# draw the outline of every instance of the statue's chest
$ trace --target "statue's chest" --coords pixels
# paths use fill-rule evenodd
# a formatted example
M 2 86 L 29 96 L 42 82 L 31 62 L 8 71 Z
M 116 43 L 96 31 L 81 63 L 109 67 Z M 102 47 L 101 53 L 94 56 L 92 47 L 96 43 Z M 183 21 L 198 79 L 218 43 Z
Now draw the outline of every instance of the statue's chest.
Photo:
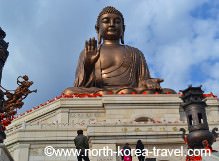
M 121 65 L 125 58 L 126 54 L 123 48 L 118 48 L 114 49 L 102 49 L 100 53 L 100 57 L 101 65 L 102 70 L 104 70 L 116 67 Z

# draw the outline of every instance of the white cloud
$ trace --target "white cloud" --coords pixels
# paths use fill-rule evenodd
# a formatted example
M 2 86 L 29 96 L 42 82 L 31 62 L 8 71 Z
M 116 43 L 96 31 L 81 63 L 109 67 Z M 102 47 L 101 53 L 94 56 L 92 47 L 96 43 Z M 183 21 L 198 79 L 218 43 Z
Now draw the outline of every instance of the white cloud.
M 188 84 L 202 84 L 202 77 L 198 83 L 195 77 L 202 75 L 207 79 L 212 75 L 206 75 L 201 69 L 202 64 L 209 61 L 209 58 L 217 60 L 219 56 L 219 42 L 215 39 L 215 35 L 219 34 L 218 19 L 195 17 L 191 16 L 191 12 L 207 2 L 207 1 L 188 1 L 145 1 L 139 4 L 139 8 L 134 11 L 135 17 L 130 22 L 131 28 L 135 30 L 132 31 L 133 34 L 128 38 L 137 40 L 137 45 L 141 46 L 147 58 L 149 58 L 149 62 L 152 66 L 152 73 L 165 79 L 163 86 L 177 89 L 175 90 L 186 88 Z M 200 66 L 200 71 L 193 71 L 193 65 Z M 214 13 L 219 13 L 219 11 L 214 9 Z M 213 92 L 219 93 L 216 88 Z M 217 71 L 212 71 L 211 74 L 215 73 Z M 136 25 L 137 22 L 141 22 L 140 24 Z M 143 42 L 143 44 L 138 42 Z

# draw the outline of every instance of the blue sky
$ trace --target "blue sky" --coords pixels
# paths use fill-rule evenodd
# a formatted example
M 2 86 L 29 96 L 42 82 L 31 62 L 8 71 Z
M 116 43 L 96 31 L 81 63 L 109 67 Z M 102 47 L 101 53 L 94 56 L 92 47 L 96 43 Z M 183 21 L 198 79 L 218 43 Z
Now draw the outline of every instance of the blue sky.
M 4 29 L 7 34 L 6 40 L 10 43 L 9 50 L 10 54 L 6 63 L 3 73 L 2 84 L 5 88 L 10 89 L 16 88 L 16 78 L 20 75 L 27 74 L 34 83 L 31 89 L 38 89 L 38 93 L 30 95 L 26 100 L 22 111 L 29 109 L 42 103 L 60 94 L 67 87 L 72 86 L 74 79 L 75 70 L 79 54 L 83 48 L 85 40 L 96 35 L 94 27 L 98 13 L 106 6 L 111 5 L 120 10 L 124 14 L 126 28 L 125 37 L 125 43 L 138 48 L 144 53 L 147 62 L 149 66 L 152 77 L 160 77 L 166 81 L 161 86 L 171 88 L 176 90 L 185 89 L 189 84 L 198 85 L 203 85 L 203 89 L 207 92 L 213 92 L 219 96 L 219 0 L 213 0 L 137 0 L 42 0 L 16 0 L 12 1 L 0 0 L 0 26 Z

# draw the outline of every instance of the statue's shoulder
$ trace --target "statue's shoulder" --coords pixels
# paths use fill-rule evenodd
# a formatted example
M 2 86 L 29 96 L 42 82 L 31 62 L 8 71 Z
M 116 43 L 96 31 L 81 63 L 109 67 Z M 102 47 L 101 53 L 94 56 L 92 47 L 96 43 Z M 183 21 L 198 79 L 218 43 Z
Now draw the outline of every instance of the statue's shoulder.
M 124 46 L 127 50 L 131 50 L 133 53 L 143 55 L 143 54 L 139 49 L 128 45 L 124 45 Z

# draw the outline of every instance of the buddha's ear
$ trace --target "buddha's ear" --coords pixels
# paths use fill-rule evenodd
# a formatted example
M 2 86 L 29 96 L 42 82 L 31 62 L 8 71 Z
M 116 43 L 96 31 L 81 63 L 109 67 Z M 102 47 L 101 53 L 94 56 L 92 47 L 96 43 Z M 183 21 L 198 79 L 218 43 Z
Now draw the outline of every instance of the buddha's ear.
M 121 44 L 124 44 L 124 30 L 121 36 Z
M 123 25 L 123 31 L 121 37 L 121 43 L 124 44 L 124 35 L 125 29 L 125 25 Z
M 102 36 L 100 32 L 99 33 L 99 28 L 96 24 L 95 27 L 97 34 L 98 40 L 98 44 L 101 44 L 102 40 Z
M 95 29 L 97 33 L 99 32 L 99 28 L 96 24 L 95 26 Z
M 98 32 L 98 44 L 101 44 L 102 40 L 102 36 L 100 32 Z

